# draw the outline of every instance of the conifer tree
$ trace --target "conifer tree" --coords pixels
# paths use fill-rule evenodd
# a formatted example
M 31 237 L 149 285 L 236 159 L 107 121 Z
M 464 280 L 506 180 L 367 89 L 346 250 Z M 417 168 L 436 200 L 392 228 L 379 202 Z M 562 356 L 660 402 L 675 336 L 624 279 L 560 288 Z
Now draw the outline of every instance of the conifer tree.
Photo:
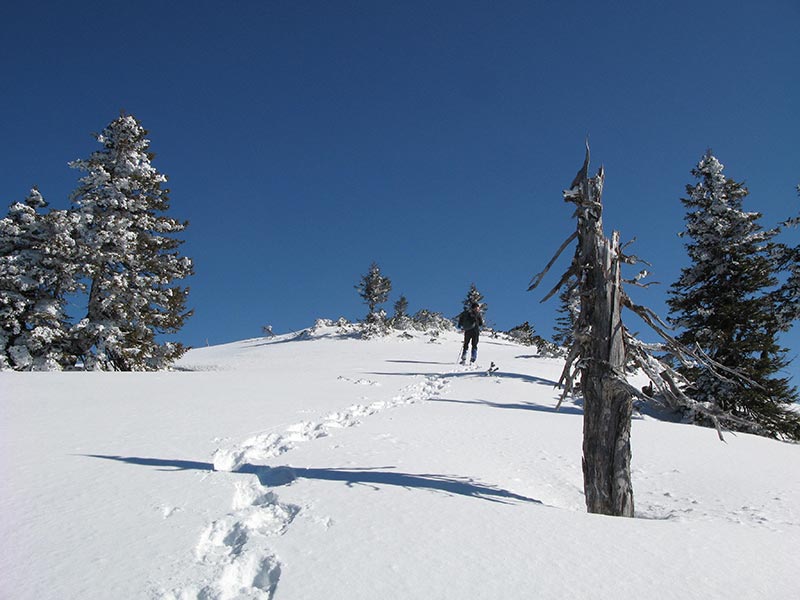
M 377 306 L 386 302 L 392 287 L 390 278 L 381 275 L 380 267 L 374 261 L 371 265 L 367 274 L 363 276 L 360 282 L 356 287 L 360 295 L 369 308 L 369 312 L 367 316 L 368 321 L 374 320 L 377 316 L 376 309 Z
M 78 235 L 81 276 L 87 281 L 88 301 L 86 316 L 73 328 L 74 341 L 87 369 L 114 370 L 154 370 L 163 368 L 186 351 L 181 344 L 158 341 L 157 334 L 177 332 L 191 312 L 185 309 L 188 289 L 174 283 L 192 274 L 192 260 L 179 256 L 178 247 L 183 243 L 171 236 L 184 230 L 188 224 L 163 215 L 169 208 L 169 190 L 162 186 L 168 178 L 153 167 L 146 131 L 133 116 L 122 114 L 95 137 L 102 147 L 87 159 L 74 161 L 69 165 L 86 173 L 72 197 L 79 220 Z
M 757 384 L 744 389 L 736 383 L 722 379 L 705 369 L 683 367 L 682 371 L 692 383 L 686 392 L 696 400 L 715 404 L 725 411 L 761 425 L 761 432 L 771 436 L 800 439 L 800 418 L 786 408 L 797 399 L 796 390 L 789 385 L 788 379 L 777 375 L 787 363 L 786 352 L 778 343 L 777 333 L 787 327 L 787 320 L 779 316 L 787 311 L 786 301 L 777 290 L 779 266 L 774 259 L 776 229 L 764 230 L 758 223 L 761 214 L 742 210 L 743 200 L 749 193 L 745 186 L 723 175 L 723 166 L 709 150 L 691 174 L 699 180 L 697 184 L 687 186 L 687 197 L 681 200 L 687 209 L 686 230 L 681 234 L 690 240 L 686 245 L 691 262 L 671 288 L 668 302 L 672 321 L 682 330 L 677 340 L 690 348 L 697 346 L 716 363 L 744 375 Z
M 514 341 L 523 345 L 530 346 L 534 344 L 536 335 L 535 330 L 529 323 L 527 320 L 525 322 L 510 329 L 507 333 Z
M 482 302 L 484 297 L 478 290 L 475 283 L 471 283 L 470 287 L 463 302 L 463 306 L 465 310 L 469 309 L 473 303 L 477 303 L 479 306 L 482 313 L 485 313 L 488 308 L 487 304 Z
M 773 250 L 773 255 L 781 271 L 785 271 L 787 275 L 781 286 L 774 294 L 777 308 L 775 315 L 780 331 L 788 331 L 791 327 L 800 317 L 800 245 L 792 247 L 779 243 Z M 795 216 L 783 222 L 781 226 L 785 228 L 800 226 L 800 216 Z M 796 189 L 800 196 L 800 184 Z
M 394 317 L 399 319 L 409 316 L 407 315 L 408 305 L 408 301 L 404 295 L 401 295 L 399 299 L 395 302 L 394 307 Z
M 0 221 L 0 368 L 12 368 L 20 370 L 57 370 L 71 365 L 75 359 L 69 353 L 68 327 L 65 312 L 65 294 L 75 289 L 73 254 L 74 249 L 72 219 L 66 211 L 52 211 L 46 215 L 39 211 L 47 207 L 47 203 L 35 186 L 24 202 L 12 203 L 7 217 Z
M 552 342 L 558 347 L 563 348 L 567 348 L 571 347 L 574 341 L 573 335 L 575 327 L 580 311 L 580 298 L 578 294 L 577 279 L 572 277 L 559 294 L 560 305 L 557 311 L 559 315 L 556 319 L 552 337 Z
M 408 299 L 402 294 L 399 299 L 394 304 L 394 313 L 388 321 L 389 327 L 399 330 L 407 330 L 413 326 L 412 320 L 408 313 Z

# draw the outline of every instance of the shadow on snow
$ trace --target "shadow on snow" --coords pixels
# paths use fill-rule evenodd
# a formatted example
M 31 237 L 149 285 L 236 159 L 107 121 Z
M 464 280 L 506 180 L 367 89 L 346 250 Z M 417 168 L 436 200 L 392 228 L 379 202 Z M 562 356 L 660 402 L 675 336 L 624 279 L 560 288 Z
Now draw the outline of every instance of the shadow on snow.
M 414 377 L 415 376 L 427 376 L 436 375 L 442 379 L 457 378 L 484 377 L 491 375 L 492 378 L 509 379 L 514 379 L 534 384 L 545 385 L 552 387 L 558 387 L 557 382 L 547 379 L 525 374 L 502 371 L 497 371 L 493 373 L 489 374 L 485 371 L 461 371 L 459 372 L 442 373 L 410 372 L 370 372 L 371 375 L 400 376 Z M 425 363 L 428 364 L 451 364 L 449 363 Z M 390 361 L 393 362 L 413 362 L 411 361 Z
M 329 468 L 307 468 L 284 466 L 274 467 L 246 464 L 233 471 L 235 473 L 256 475 L 263 486 L 274 487 L 287 484 L 297 479 L 308 479 L 344 482 L 347 486 L 362 485 L 370 486 L 377 490 L 381 486 L 392 486 L 410 489 L 421 489 L 453 495 L 469 497 L 507 504 L 518 502 L 541 504 L 543 502 L 495 486 L 485 485 L 470 478 L 432 474 L 412 474 L 393 471 L 393 467 L 343 469 Z M 89 454 L 81 456 L 121 462 L 134 465 L 154 467 L 162 471 L 183 471 L 190 470 L 213 471 L 213 465 L 206 462 L 126 456 Z
M 443 365 L 450 365 L 454 363 L 446 362 L 427 361 L 415 360 L 397 360 L 387 359 L 386 362 L 393 363 L 416 364 L 420 364 Z
M 500 403 L 483 400 L 460 400 L 444 398 L 429 398 L 427 402 L 438 402 L 486 406 L 494 408 L 517 410 L 523 410 L 552 413 L 556 414 L 579 415 L 583 415 L 583 411 L 579 408 L 575 406 L 568 406 L 562 405 L 558 410 L 553 406 L 547 406 L 528 402 L 516 403 Z

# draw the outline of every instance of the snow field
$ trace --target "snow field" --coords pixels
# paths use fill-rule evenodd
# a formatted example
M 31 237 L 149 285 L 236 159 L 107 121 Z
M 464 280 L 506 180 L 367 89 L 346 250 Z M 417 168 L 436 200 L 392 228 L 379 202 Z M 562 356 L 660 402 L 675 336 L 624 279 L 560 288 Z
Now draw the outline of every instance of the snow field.
M 533 349 L 483 337 L 478 361 L 501 367 L 496 374 L 454 365 L 459 337 L 363 340 L 338 338 L 334 329 L 192 350 L 178 365 L 189 372 L 148 374 L 0 373 L 0 447 L 6 483 L 0 490 L 1 598 L 164 598 L 169 600 L 247 598 L 567 598 L 793 598 L 799 582 L 794 558 L 800 538 L 800 459 L 797 446 L 731 433 L 723 444 L 712 431 L 639 417 L 633 423 L 633 477 L 637 519 L 616 519 L 585 514 L 582 492 L 580 404 L 569 400 L 555 413 L 559 361 L 536 358 Z

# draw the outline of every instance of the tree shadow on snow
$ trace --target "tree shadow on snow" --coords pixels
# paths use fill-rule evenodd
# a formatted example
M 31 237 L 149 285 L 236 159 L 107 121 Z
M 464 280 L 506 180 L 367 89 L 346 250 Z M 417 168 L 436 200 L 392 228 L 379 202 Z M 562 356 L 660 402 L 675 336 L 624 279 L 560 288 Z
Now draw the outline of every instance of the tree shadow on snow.
M 143 466 L 160 467 L 156 470 L 165 471 L 182 471 L 189 470 L 212 471 L 214 470 L 213 464 L 204 462 L 172 459 L 162 459 L 139 457 L 112 455 L 84 454 L 78 456 L 110 460 Z
M 527 354 L 517 355 L 513 358 L 518 359 L 550 359 L 557 360 L 559 359 L 564 360 L 560 357 L 555 357 L 549 354 L 538 353 L 536 354 Z
M 483 400 L 460 400 L 444 398 L 432 398 L 427 401 L 434 402 L 440 402 L 461 404 L 480 405 L 495 408 L 517 410 L 524 410 L 559 414 L 576 415 L 583 415 L 583 411 L 579 407 L 562 405 L 558 410 L 553 406 L 546 406 L 538 404 L 526 402 L 518 403 L 500 403 Z
M 256 475 L 263 486 L 274 487 L 288 484 L 298 479 L 308 479 L 343 482 L 349 487 L 357 485 L 365 485 L 377 490 L 382 486 L 390 486 L 433 491 L 453 496 L 458 495 L 506 504 L 517 503 L 526 503 L 543 504 L 539 500 L 520 495 L 505 489 L 480 483 L 471 478 L 431 474 L 412 474 L 393 471 L 393 467 L 340 469 L 334 468 L 306 468 L 286 466 L 272 467 L 261 465 L 244 464 L 233 473 Z M 213 471 L 213 464 L 204 462 L 169 459 L 123 456 L 89 454 L 81 456 L 121 462 L 134 465 L 154 467 L 161 471 L 183 471 L 190 470 Z
M 410 372 L 369 372 L 370 375 L 401 376 L 413 377 L 416 376 L 427 376 L 436 375 L 444 379 L 459 378 L 491 377 L 501 379 L 514 379 L 530 383 L 552 387 L 558 387 L 557 382 L 543 378 L 525 374 L 502 371 L 497 371 L 493 373 L 489 374 L 485 371 L 465 371 L 461 372 L 440 373 Z M 406 361 L 395 361 L 398 362 L 408 362 Z
M 444 365 L 450 365 L 453 363 L 443 362 L 430 361 L 410 360 L 394 360 L 390 359 L 385 362 L 393 363 L 416 364 L 421 364 Z
M 498 487 L 480 483 L 470 478 L 432 474 L 413 474 L 394 471 L 392 467 L 349 469 L 323 468 L 304 468 L 284 466 L 275 468 L 264 468 L 258 475 L 262 485 L 271 486 L 287 484 L 296 479 L 308 479 L 344 482 L 348 486 L 365 485 L 377 490 L 382 486 L 394 486 L 409 489 L 421 489 L 453 495 L 466 496 L 501 503 L 522 502 L 540 504 L 543 502 Z

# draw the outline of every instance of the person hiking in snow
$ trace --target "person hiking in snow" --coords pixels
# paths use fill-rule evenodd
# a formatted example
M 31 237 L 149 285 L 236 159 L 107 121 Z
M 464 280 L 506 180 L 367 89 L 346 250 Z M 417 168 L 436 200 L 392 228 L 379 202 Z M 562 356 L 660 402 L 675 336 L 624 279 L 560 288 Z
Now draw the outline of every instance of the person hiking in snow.
M 464 330 L 464 339 L 462 352 L 460 360 L 461 364 L 465 363 L 468 348 L 471 342 L 472 347 L 470 363 L 474 363 L 477 358 L 477 347 L 479 339 L 480 328 L 484 325 L 483 318 L 480 311 L 480 305 L 476 302 L 472 302 L 469 308 L 464 310 L 458 317 L 458 326 Z

